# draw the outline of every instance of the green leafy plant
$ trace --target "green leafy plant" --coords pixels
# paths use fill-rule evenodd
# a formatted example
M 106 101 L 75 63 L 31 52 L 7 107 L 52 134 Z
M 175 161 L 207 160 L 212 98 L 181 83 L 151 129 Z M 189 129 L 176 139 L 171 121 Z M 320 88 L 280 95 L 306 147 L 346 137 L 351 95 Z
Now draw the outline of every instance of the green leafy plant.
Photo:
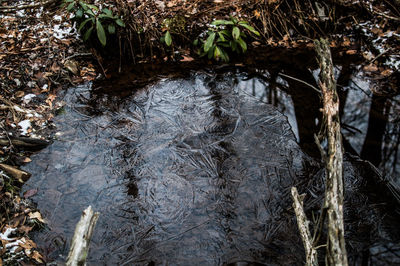
M 124 23 L 120 17 L 114 15 L 110 9 L 106 8 L 101 9 L 94 5 L 89 4 L 84 1 L 80 0 L 65 0 L 65 4 L 67 7 L 67 11 L 74 14 L 73 18 L 77 23 L 78 27 L 78 31 L 82 34 L 84 42 L 88 40 L 94 31 L 95 31 L 98 39 L 102 46 L 105 46 L 107 42 L 107 34 L 114 34 L 116 31 L 116 26 L 125 27 Z
M 216 20 L 211 23 L 211 26 L 207 32 L 207 38 L 203 40 L 196 39 L 194 42 L 195 47 L 201 43 L 200 53 L 199 51 L 200 56 L 205 56 L 207 55 L 209 59 L 222 60 L 228 63 L 229 59 L 228 51 L 239 53 L 245 53 L 247 50 L 247 44 L 245 40 L 248 33 L 260 36 L 260 33 L 246 21 L 240 21 L 233 17 L 231 17 L 230 20 Z
M 172 38 L 171 34 L 169 30 L 166 30 L 164 35 L 162 36 L 160 40 L 168 46 L 171 46 L 172 44 Z

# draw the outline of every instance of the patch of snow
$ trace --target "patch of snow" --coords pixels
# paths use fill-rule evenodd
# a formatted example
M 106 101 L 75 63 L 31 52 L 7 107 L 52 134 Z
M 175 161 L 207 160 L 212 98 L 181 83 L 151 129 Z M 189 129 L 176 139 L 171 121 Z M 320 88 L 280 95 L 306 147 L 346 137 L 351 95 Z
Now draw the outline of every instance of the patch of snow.
M 60 15 L 56 15 L 52 18 L 56 21 L 60 21 L 61 22 L 62 21 L 62 17 Z
M 18 126 L 22 127 L 21 128 L 21 132 L 23 132 L 20 134 L 24 135 L 28 134 L 28 131 L 27 130 L 31 127 L 31 123 L 30 120 L 24 120 L 20 122 L 19 121 Z
M 4 233 L 0 233 L 0 238 L 1 240 L 12 241 L 16 239 L 13 238 L 9 238 L 10 234 L 11 234 L 17 229 L 15 228 L 7 228 L 5 232 Z
M 16 82 L 17 87 L 19 87 L 21 85 L 21 81 L 18 79 L 14 79 L 15 84 Z
M 32 99 L 33 98 L 37 96 L 34 94 L 28 94 L 26 95 L 22 98 L 23 102 L 23 103 L 28 104 Z
M 18 17 L 24 17 L 25 15 L 25 10 L 21 9 L 23 10 L 20 10 L 16 11 L 17 18 Z
M 73 27 L 67 27 L 61 28 L 60 25 L 54 25 L 53 30 L 53 36 L 58 39 L 64 39 L 64 38 L 72 33 L 74 29 Z

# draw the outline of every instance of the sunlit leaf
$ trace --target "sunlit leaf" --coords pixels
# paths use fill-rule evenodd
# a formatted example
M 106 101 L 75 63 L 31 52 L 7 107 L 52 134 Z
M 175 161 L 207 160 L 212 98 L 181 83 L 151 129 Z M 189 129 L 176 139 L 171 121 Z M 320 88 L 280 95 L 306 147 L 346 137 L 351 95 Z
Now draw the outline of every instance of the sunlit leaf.
M 104 46 L 106 45 L 106 34 L 102 25 L 100 21 L 98 20 L 96 20 L 96 29 L 98 38 L 101 44 Z
M 238 22 L 240 23 L 238 24 L 242 26 L 254 34 L 258 36 L 260 36 L 260 33 L 256 30 L 255 29 L 255 28 L 247 24 L 243 24 L 242 22 Z
M 216 46 L 214 52 L 214 58 L 220 58 L 221 54 L 221 50 L 220 49 L 218 46 Z
M 212 22 L 211 25 L 216 25 L 214 26 L 223 25 L 231 25 L 235 24 L 231 21 L 225 20 L 216 20 Z
M 232 34 L 233 38 L 237 40 L 240 36 L 240 30 L 239 28 L 235 26 L 232 31 Z
M 170 33 L 168 30 L 165 35 L 165 42 L 167 46 L 171 46 L 172 42 L 172 38 Z

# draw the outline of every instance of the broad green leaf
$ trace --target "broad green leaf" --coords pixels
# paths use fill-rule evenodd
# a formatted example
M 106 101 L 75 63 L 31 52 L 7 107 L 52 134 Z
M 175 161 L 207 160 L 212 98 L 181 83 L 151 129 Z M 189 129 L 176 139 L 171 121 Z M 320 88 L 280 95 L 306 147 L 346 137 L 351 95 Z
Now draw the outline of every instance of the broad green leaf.
M 74 2 L 73 2 L 69 4 L 67 8 L 67 12 L 68 10 L 69 12 L 74 8 L 75 4 Z
M 77 18 L 82 18 L 83 14 L 83 10 L 82 9 L 78 9 L 76 12 L 76 14 L 75 14 Z
M 92 27 L 88 29 L 85 33 L 83 37 L 83 40 L 86 41 L 88 40 L 92 32 L 94 27 L 92 25 Z
M 98 38 L 101 44 L 104 46 L 106 45 L 106 34 L 102 25 L 100 21 L 97 18 L 96 23 L 96 29 Z
M 238 22 L 239 26 L 240 25 L 250 24 L 246 21 L 242 21 Z
M 214 31 L 207 39 L 204 45 L 204 51 L 207 52 L 209 51 L 213 44 L 216 34 Z
M 239 22 L 239 24 L 254 34 L 258 36 L 260 36 L 260 33 L 256 30 L 255 29 L 255 28 L 247 24 L 240 24 Z
M 220 58 L 221 54 L 221 51 L 219 47 L 217 46 L 216 45 L 214 52 L 214 58 Z
M 246 52 L 247 50 L 247 45 L 245 41 L 241 38 L 240 37 L 237 41 L 241 47 L 243 52 Z
M 81 23 L 78 29 L 79 33 L 81 31 L 86 24 L 90 21 L 92 21 L 93 24 L 94 22 L 94 18 L 89 18 L 87 19 Z
M 216 25 L 214 26 L 223 25 L 231 25 L 235 24 L 231 21 L 225 20 L 216 20 L 212 22 L 211 25 Z
M 115 20 L 116 24 L 122 27 L 126 27 L 125 26 L 124 22 L 120 19 L 119 18 Z
M 211 59 L 213 57 L 215 48 L 217 46 L 213 45 L 212 46 L 209 50 L 208 53 L 208 59 Z
M 88 14 L 89 14 L 89 15 L 94 17 L 95 16 L 94 12 L 90 9 L 88 9 L 84 12 Z
M 115 25 L 113 24 L 109 24 L 108 27 L 108 31 L 110 34 L 114 34 L 116 30 Z
M 88 7 L 86 3 L 82 1 L 79 1 L 79 5 L 86 11 L 88 10 Z
M 99 10 L 97 6 L 89 4 L 87 4 L 88 7 L 96 11 L 98 11 Z
M 220 48 L 221 55 L 221 59 L 226 62 L 229 62 L 229 57 L 227 53 L 226 53 L 224 49 Z
M 219 43 L 218 45 L 223 47 L 230 48 L 231 47 L 229 43 L 225 42 L 221 42 L 223 43 Z
M 199 40 L 197 39 L 196 38 L 193 42 L 193 46 L 197 46 L 199 44 Z
M 240 36 L 240 30 L 239 28 L 235 26 L 232 31 L 232 34 L 233 38 L 237 40 Z
M 232 16 L 230 16 L 231 21 L 235 24 L 239 23 L 238 22 L 238 20 Z
M 75 0 L 67 0 L 64 2 L 69 3 L 70 3 L 74 1 Z
M 224 36 L 221 32 L 218 32 L 219 37 L 223 43 L 224 42 L 226 41 L 226 40 Z
M 165 35 L 165 42 L 167 46 L 171 46 L 172 42 L 172 38 L 170 33 L 168 30 Z
M 226 35 L 224 36 L 230 37 L 231 35 L 231 33 L 227 30 L 223 30 L 221 31 L 220 32 L 220 33 Z
M 104 8 L 103 7 L 102 12 L 107 15 L 112 16 L 112 11 L 106 8 Z
M 233 40 L 233 41 L 230 42 L 230 46 L 233 52 L 237 51 L 237 42 Z
M 108 18 L 112 19 L 115 17 L 105 14 L 101 14 L 97 16 L 99 17 L 97 18 Z

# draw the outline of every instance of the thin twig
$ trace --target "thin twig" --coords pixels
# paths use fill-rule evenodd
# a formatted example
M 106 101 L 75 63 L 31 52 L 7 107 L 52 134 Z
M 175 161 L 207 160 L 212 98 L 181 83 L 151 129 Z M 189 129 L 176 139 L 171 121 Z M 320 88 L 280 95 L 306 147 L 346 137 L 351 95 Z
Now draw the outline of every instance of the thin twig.
M 291 79 L 297 81 L 306 85 L 310 87 L 314 90 L 318 92 L 319 93 L 321 93 L 321 91 L 314 86 L 304 81 L 288 75 L 281 73 L 277 73 L 280 75 Z

